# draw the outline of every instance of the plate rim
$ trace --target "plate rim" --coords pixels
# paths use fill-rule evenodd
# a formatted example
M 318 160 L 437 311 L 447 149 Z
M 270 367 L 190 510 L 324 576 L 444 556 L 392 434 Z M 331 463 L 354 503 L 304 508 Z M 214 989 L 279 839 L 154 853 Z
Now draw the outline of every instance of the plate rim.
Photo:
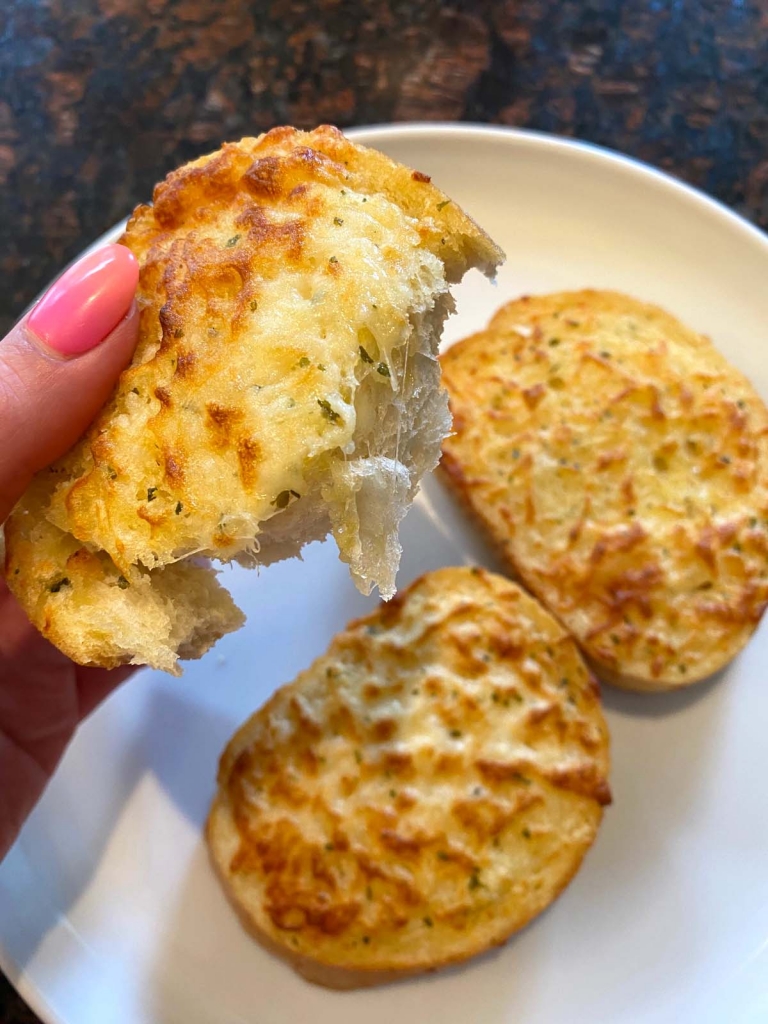
M 705 209 L 718 214 L 726 221 L 746 231 L 746 235 L 768 249 L 768 234 L 756 224 L 714 196 L 674 175 L 640 159 L 600 144 L 540 130 L 474 122 L 408 122 L 380 123 L 345 129 L 344 134 L 352 137 L 365 136 L 371 139 L 390 138 L 395 135 L 461 135 L 511 138 L 550 151 L 567 150 L 592 158 L 596 163 L 606 161 L 633 173 L 636 177 L 651 178 L 661 187 L 670 187 L 681 195 L 697 202 Z
M 608 162 L 642 180 L 652 179 L 659 188 L 670 189 L 741 231 L 745 236 L 768 250 L 768 233 L 724 202 L 701 189 L 645 161 L 600 144 L 534 129 L 470 122 L 405 121 L 376 123 L 342 129 L 346 136 L 359 139 L 364 144 L 374 145 L 376 140 L 403 136 L 461 136 L 512 140 L 546 150 L 575 153 L 599 163 Z M 117 235 L 122 233 L 129 219 L 130 214 L 107 229 L 62 268 L 24 312 L 22 316 L 37 302 L 46 289 L 74 263 L 88 253 L 115 240 Z
M 376 123 L 342 129 L 344 134 L 374 148 L 377 140 L 404 137 L 447 138 L 465 137 L 485 139 L 522 145 L 559 155 L 583 157 L 596 164 L 608 165 L 646 183 L 650 180 L 660 189 L 671 193 L 697 207 L 701 215 L 715 216 L 723 225 L 740 233 L 745 241 L 757 245 L 768 260 L 768 233 L 717 198 L 661 169 L 634 157 L 596 143 L 537 130 L 472 122 L 407 121 L 398 123 Z M 0 934 L 0 968 L 16 992 L 45 1024 L 72 1024 L 71 1020 L 60 1017 L 47 1000 L 43 992 L 27 969 L 17 964 Z M 119 221 L 89 244 L 55 276 L 20 316 L 25 316 L 48 287 L 75 262 L 88 253 L 115 240 L 127 223 L 128 217 Z M 13 846 L 7 856 L 13 856 Z

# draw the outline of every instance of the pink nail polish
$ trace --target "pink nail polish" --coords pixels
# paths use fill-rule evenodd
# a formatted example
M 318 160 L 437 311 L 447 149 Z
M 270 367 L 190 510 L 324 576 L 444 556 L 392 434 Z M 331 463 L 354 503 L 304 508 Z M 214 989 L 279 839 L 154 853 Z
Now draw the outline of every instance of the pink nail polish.
M 34 308 L 27 321 L 28 329 L 48 347 L 65 356 L 71 357 L 87 352 L 102 342 L 128 312 L 136 290 L 139 272 L 136 259 L 130 250 L 118 244 L 110 244 L 82 258 L 55 282 Z

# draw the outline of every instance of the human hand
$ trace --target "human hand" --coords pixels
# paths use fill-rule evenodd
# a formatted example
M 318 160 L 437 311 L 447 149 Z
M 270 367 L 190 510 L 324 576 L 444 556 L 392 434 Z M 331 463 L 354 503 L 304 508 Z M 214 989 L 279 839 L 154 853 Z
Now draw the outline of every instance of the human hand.
M 28 316 L 22 319 L 0 343 L 0 524 L 5 519 L 35 473 L 63 454 L 83 433 L 109 395 L 118 376 L 131 357 L 137 340 L 138 314 L 134 300 L 139 268 L 129 249 L 111 244 L 80 260 L 52 286 Z M 0 577 L 0 860 L 4 856 L 56 767 L 78 724 L 130 673 L 130 669 L 107 670 L 77 666 L 35 631 Z

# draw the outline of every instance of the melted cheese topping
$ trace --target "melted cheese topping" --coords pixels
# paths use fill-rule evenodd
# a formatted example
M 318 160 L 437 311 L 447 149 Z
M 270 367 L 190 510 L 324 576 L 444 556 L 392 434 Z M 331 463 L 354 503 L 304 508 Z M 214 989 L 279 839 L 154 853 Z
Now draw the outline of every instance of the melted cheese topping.
M 333 462 L 345 463 L 370 453 L 356 451 L 356 392 L 363 382 L 371 380 L 370 408 L 383 409 L 401 387 L 395 357 L 415 333 L 411 315 L 430 308 L 447 290 L 442 261 L 423 244 L 418 222 L 385 194 L 371 192 L 371 182 L 315 149 L 273 148 L 248 140 L 174 174 L 156 193 L 153 208 L 141 207 L 129 223 L 124 240 L 141 262 L 142 334 L 137 354 L 87 443 L 74 450 L 58 468 L 66 480 L 56 491 L 49 516 L 55 524 L 107 552 L 124 572 L 137 563 L 152 568 L 199 552 L 226 560 L 244 551 L 256 554 L 262 525 L 308 494 Z M 330 506 L 343 504 L 351 486 L 339 476 L 323 495 Z

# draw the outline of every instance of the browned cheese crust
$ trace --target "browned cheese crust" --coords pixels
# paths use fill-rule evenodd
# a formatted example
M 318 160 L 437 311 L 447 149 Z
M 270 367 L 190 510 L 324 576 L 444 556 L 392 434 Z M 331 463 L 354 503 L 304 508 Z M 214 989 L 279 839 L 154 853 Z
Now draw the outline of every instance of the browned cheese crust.
M 235 735 L 221 757 L 217 795 L 208 821 L 207 836 L 213 862 L 236 909 L 253 934 L 312 981 L 333 987 L 371 985 L 463 960 L 503 942 L 553 901 L 573 876 L 594 839 L 609 795 L 608 738 L 597 687 L 572 640 L 547 612 L 515 584 L 481 569 L 451 568 L 428 574 L 374 613 L 349 625 L 310 668 L 272 697 Z
M 450 348 L 441 359 L 456 433 L 444 442 L 443 476 L 494 540 L 511 570 L 565 625 L 605 680 L 642 691 L 677 688 L 701 680 L 725 666 L 750 639 L 768 600 L 768 412 L 753 388 L 705 339 L 660 309 L 614 292 L 584 291 L 525 298 L 502 307 L 486 330 Z

